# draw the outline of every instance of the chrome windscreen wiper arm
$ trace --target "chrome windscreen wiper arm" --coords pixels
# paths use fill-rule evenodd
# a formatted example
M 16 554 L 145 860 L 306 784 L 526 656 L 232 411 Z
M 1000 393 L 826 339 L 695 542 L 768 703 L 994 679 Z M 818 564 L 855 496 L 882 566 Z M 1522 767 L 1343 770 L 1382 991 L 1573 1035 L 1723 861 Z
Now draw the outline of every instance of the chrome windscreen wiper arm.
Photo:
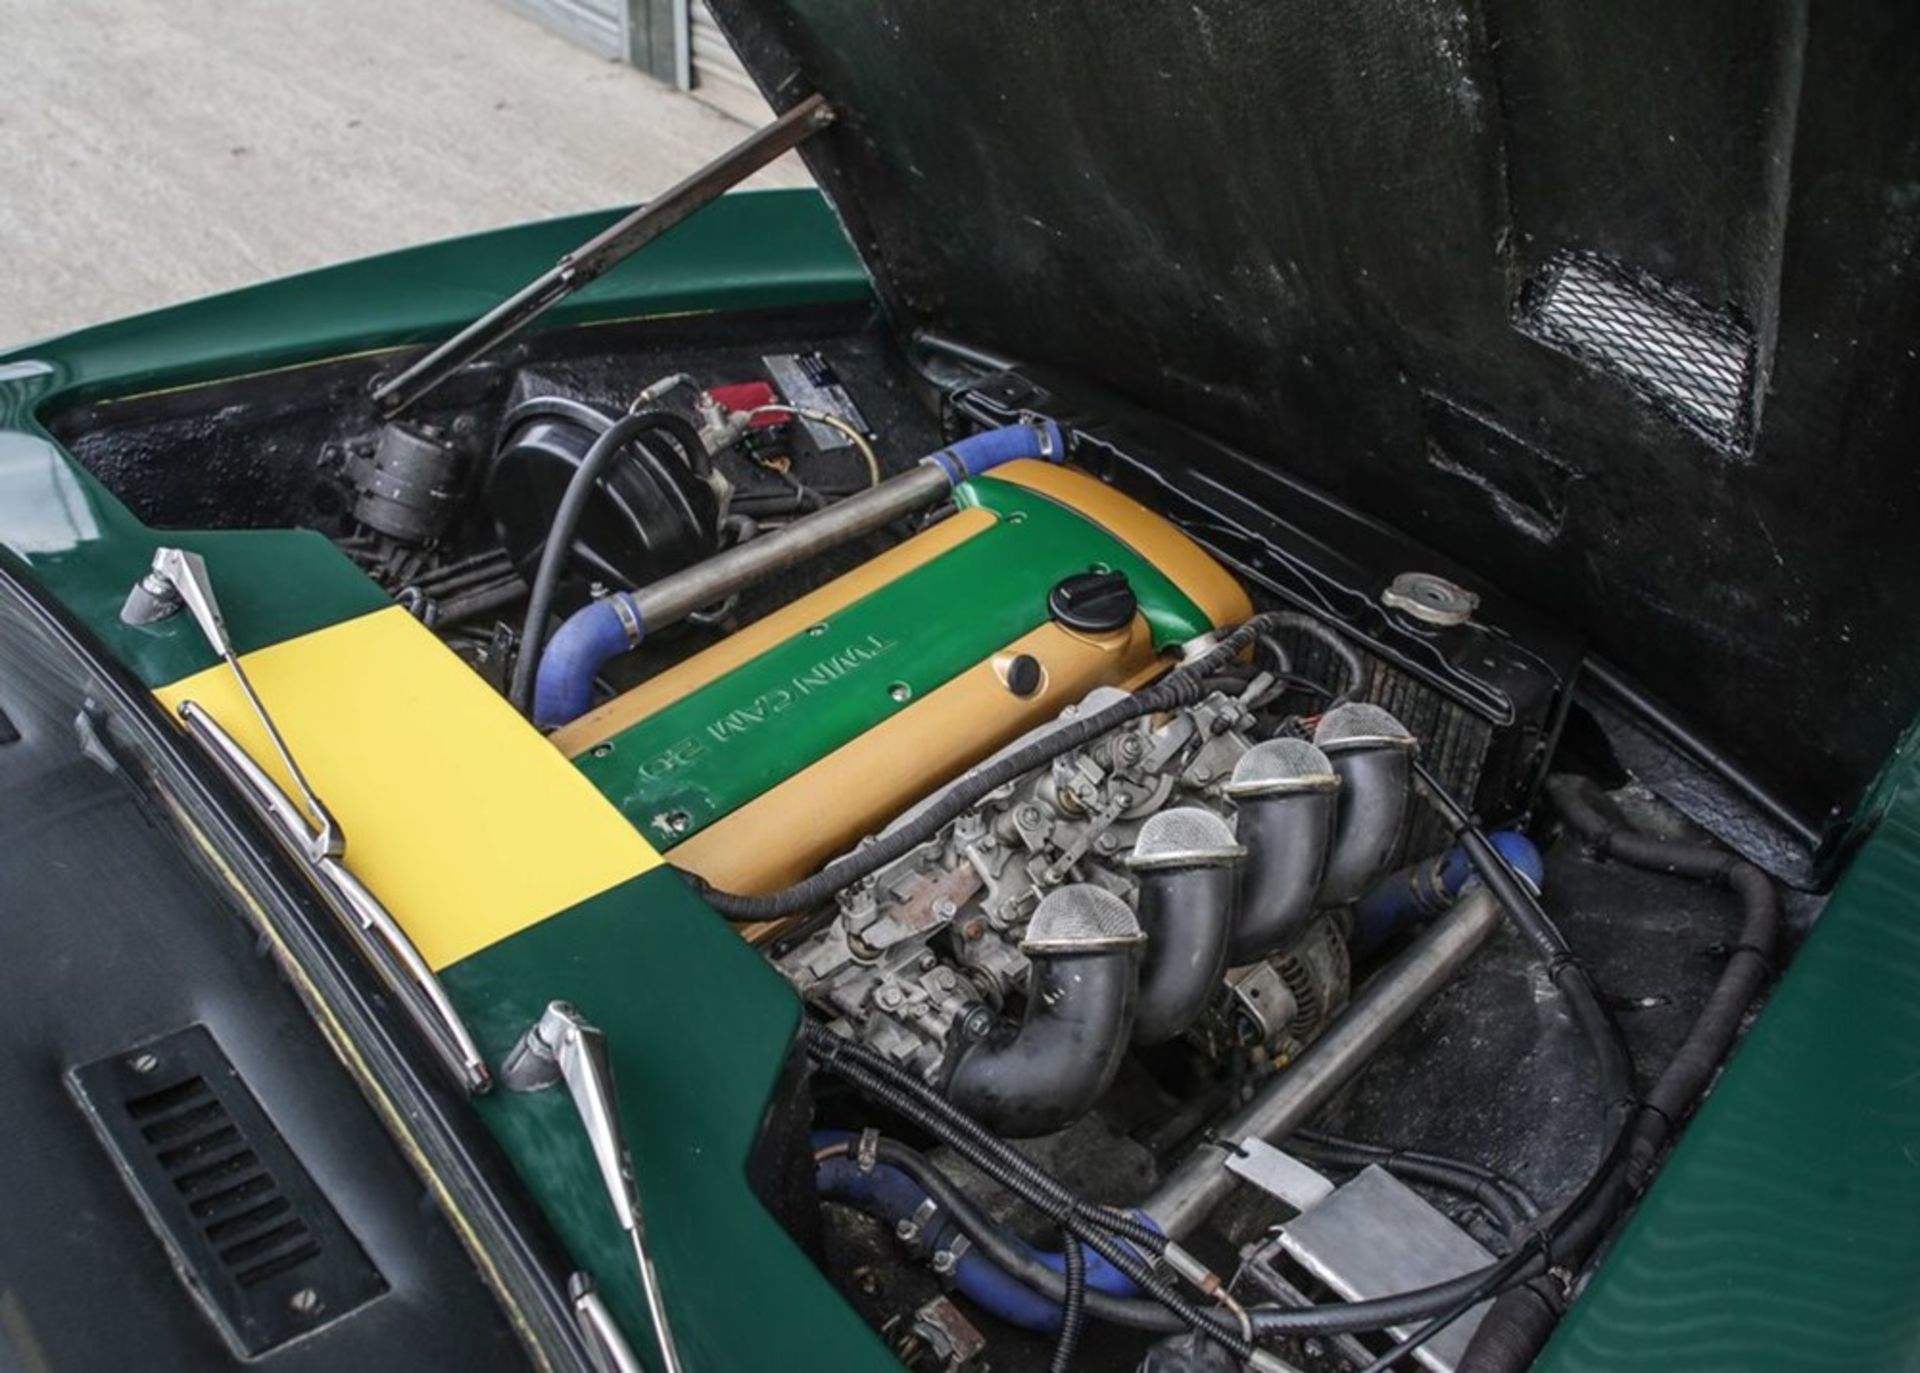
M 336 821 L 317 796 L 251 682 L 231 641 L 203 558 L 195 552 L 163 546 L 156 550 L 150 570 L 131 592 L 121 617 L 129 623 L 150 623 L 169 617 L 184 605 L 210 645 L 231 670 L 293 782 L 308 820 L 301 840 L 310 857 L 338 857 L 344 852 L 345 838 Z
M 606 1036 L 565 1002 L 555 1001 L 524 1035 L 501 1066 L 501 1080 L 510 1091 L 539 1091 L 563 1082 L 580 1116 L 617 1219 L 629 1237 L 663 1365 L 668 1373 L 680 1373 L 679 1359 L 666 1314 L 663 1296 L 646 1240 L 644 1219 L 618 1106 Z
M 345 833 L 313 789 L 247 675 L 228 633 L 203 560 L 196 553 L 165 547 L 156 551 L 151 571 L 135 586 L 121 615 L 128 623 L 153 623 L 186 608 L 212 647 L 231 670 L 299 793 L 292 799 L 198 701 L 180 701 L 179 716 L 229 779 L 257 805 L 290 850 L 302 858 L 352 923 L 352 929 L 401 1002 L 416 1014 L 461 1086 L 469 1092 L 486 1092 L 492 1075 L 477 1045 L 425 958 L 381 901 L 344 865 Z

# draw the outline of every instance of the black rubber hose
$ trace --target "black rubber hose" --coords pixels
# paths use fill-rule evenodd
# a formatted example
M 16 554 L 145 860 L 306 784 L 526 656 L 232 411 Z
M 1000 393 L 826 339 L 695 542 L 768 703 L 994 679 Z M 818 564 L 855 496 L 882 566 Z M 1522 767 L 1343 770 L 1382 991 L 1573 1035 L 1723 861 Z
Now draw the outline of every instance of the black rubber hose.
M 1017 1149 L 970 1118 L 923 1081 L 869 1048 L 835 1033 L 819 1022 L 808 1018 L 804 1026 L 805 1045 L 816 1065 L 845 1079 L 881 1103 L 948 1144 L 996 1182 L 1063 1226 L 1069 1214 L 1079 1213 L 1153 1254 L 1165 1248 L 1165 1236 L 1131 1215 L 1087 1203 Z
M 875 1145 L 874 1158 L 906 1173 L 993 1264 L 1043 1296 L 1065 1306 L 1066 1277 L 1037 1258 L 1031 1247 L 1020 1243 L 923 1154 L 895 1141 L 882 1139 Z M 1163 1333 L 1191 1328 L 1193 1324 L 1155 1301 L 1114 1296 L 1090 1287 L 1084 1292 L 1084 1309 L 1091 1316 L 1113 1324 Z
M 1461 1367 L 1480 1373 L 1520 1373 L 1531 1366 L 1551 1335 L 1566 1305 L 1563 1286 L 1553 1277 L 1541 1275 L 1510 1288 L 1497 1299 L 1477 1327 L 1463 1357 Z
M 509 700 L 523 715 L 528 711 L 536 672 L 555 595 L 572 549 L 574 533 L 604 469 L 628 444 L 647 434 L 662 433 L 682 450 L 682 460 L 697 473 L 695 463 L 704 459 L 704 447 L 692 426 L 678 416 L 662 411 L 646 411 L 620 417 L 600 433 L 573 472 L 553 517 L 530 590 L 528 605 L 509 690 Z
M 1352 1140 L 1318 1131 L 1301 1130 L 1289 1136 L 1289 1147 L 1302 1142 L 1327 1150 L 1337 1150 L 1359 1157 L 1364 1155 L 1376 1160 L 1382 1157 L 1430 1165 L 1456 1173 L 1463 1182 L 1474 1181 L 1499 1189 L 1525 1221 L 1535 1218 L 1542 1212 L 1539 1203 L 1519 1181 L 1507 1175 L 1474 1162 L 1415 1149 L 1400 1149 Z
M 1401 1361 L 1461 1319 L 1477 1304 L 1507 1287 L 1513 1280 L 1496 1266 L 1484 1270 L 1484 1278 L 1478 1289 L 1447 1310 L 1435 1316 L 1365 1366 L 1361 1373 L 1390 1373 L 1401 1365 Z
M 1103 1320 L 1155 1331 L 1199 1330 L 1246 1358 L 1251 1349 L 1237 1327 L 1187 1301 L 1140 1256 L 1166 1248 L 1166 1237 L 1137 1219 L 1078 1201 L 1056 1180 L 1046 1178 L 1049 1190 L 1067 1197 L 1064 1206 L 1000 1176 L 952 1138 L 948 1143 L 1008 1189 L 1084 1242 L 1153 1299 L 1126 1300 L 1092 1290 L 1086 1295 L 1090 1313 Z M 931 1164 L 908 1153 L 902 1155 L 879 1154 L 911 1173 L 996 1264 L 1057 1303 L 1064 1300 L 1063 1276 L 1041 1263 L 1023 1246 L 1013 1243 Z M 864 1087 L 878 1101 L 891 1107 L 910 1106 L 899 1113 L 941 1138 L 946 1136 L 911 1106 L 912 1091 L 890 1093 L 870 1080 Z M 851 1082 L 862 1086 L 859 1076 L 844 1059 L 834 1067 Z M 815 1050 L 818 1035 L 809 1033 L 809 1050 Z
M 1066 1288 L 1061 1325 L 1049 1366 L 1050 1373 L 1067 1373 L 1071 1366 L 1085 1322 L 1086 1266 L 1084 1247 L 1078 1238 L 1069 1232 L 1062 1236 L 1066 1281 Z
M 877 1102 L 942 1140 L 995 1181 L 1065 1229 L 1069 1229 L 1145 1290 L 1155 1293 L 1155 1300 L 1116 1298 L 1091 1289 L 1087 1295 L 1089 1315 L 1110 1323 L 1163 1332 L 1192 1328 L 1241 1346 L 1237 1324 L 1184 1302 L 1140 1262 L 1138 1255 L 1166 1248 L 1165 1237 L 1108 1208 L 1089 1206 L 1003 1141 L 988 1139 L 1026 1164 L 1021 1174 L 1008 1171 L 969 1134 L 985 1134 L 974 1121 L 972 1132 L 956 1130 L 921 1098 L 932 1091 L 897 1066 L 810 1020 L 806 1024 L 807 1045 L 817 1064 L 845 1078 Z M 1528 1267 L 1545 1270 L 1545 1246 L 1537 1245 L 1494 1266 L 1435 1286 L 1385 1298 L 1304 1308 L 1251 1308 L 1248 1313 L 1256 1332 L 1279 1335 L 1310 1335 L 1366 1331 L 1423 1320 L 1479 1292 L 1494 1270 L 1526 1276 Z M 994 1261 L 1027 1285 L 1056 1302 L 1064 1299 L 1063 1275 L 1031 1258 L 1030 1251 L 1009 1241 L 943 1174 L 918 1155 L 919 1171 L 882 1142 L 880 1157 L 907 1170 Z M 1176 1316 L 1159 1294 L 1163 1292 L 1193 1317 Z M 1025 1174 L 1038 1174 L 1045 1186 L 1034 1187 Z M 870 1072 L 859 1065 L 861 1055 L 876 1065 Z M 968 1229 L 970 1216 L 983 1233 Z
M 1062 1130 L 1090 1110 L 1113 1082 L 1129 1044 L 1137 976 L 1135 947 L 1122 945 L 1080 952 L 1032 953 L 1024 1017 L 1016 1028 L 998 1023 L 992 1032 L 961 1050 L 946 1084 L 946 1094 L 955 1106 L 1003 1137 L 1030 1138 Z M 1103 889 L 1094 889 L 1123 908 L 1125 903 Z
M 793 491 L 736 493 L 728 503 L 728 511 L 760 518 L 796 515 L 822 508 L 866 488 L 799 486 Z
M 1271 633 L 1276 630 L 1292 630 L 1325 646 L 1340 664 L 1345 678 L 1345 684 L 1333 696 L 1331 704 L 1336 706 L 1358 698 L 1366 687 L 1368 676 L 1367 670 L 1356 649 L 1337 631 L 1307 613 L 1281 610 L 1262 617 L 1266 622 L 1266 632 Z M 1282 673 L 1290 673 L 1292 665 L 1287 663 Z
M 1185 1299 L 1134 1249 L 1112 1235 L 1076 1219 L 1067 1228 L 1152 1298 L 1118 1298 L 1091 1288 L 1085 1293 L 1086 1309 L 1092 1316 L 1134 1328 L 1166 1332 L 1189 1328 L 1202 1331 L 1246 1359 L 1253 1349 L 1234 1323 Z M 1015 1243 L 931 1162 L 908 1148 L 881 1141 L 875 1156 L 907 1172 L 995 1264 L 1052 1301 L 1065 1304 L 1066 1278 L 1039 1260 L 1029 1248 Z
M 1431 1322 L 1425 1334 L 1430 1335 L 1491 1294 L 1544 1273 L 1558 1261 L 1560 1234 L 1573 1217 L 1586 1212 L 1616 1172 L 1624 1153 L 1624 1136 L 1619 1135 L 1581 1191 L 1560 1215 L 1525 1236 L 1513 1252 L 1493 1264 L 1446 1281 L 1383 1298 L 1304 1309 L 1251 1308 L 1248 1313 L 1257 1334 L 1339 1333 Z
M 1270 625 L 1264 614 L 1243 623 L 1201 656 L 1167 674 L 1157 682 L 1102 709 L 1055 729 L 958 780 L 906 823 L 853 851 L 810 877 L 781 890 L 756 896 L 714 889 L 694 873 L 682 873 L 712 907 L 731 921 L 758 922 L 773 920 L 804 911 L 901 858 L 1000 787 L 1134 719 L 1194 704 L 1204 695 L 1201 683 L 1223 664 L 1231 661 Z
M 1565 938 L 1544 911 L 1533 892 L 1525 886 L 1456 799 L 1416 759 L 1412 769 L 1428 799 L 1447 820 L 1483 883 L 1493 892 L 1517 929 L 1547 965 L 1548 975 L 1565 999 L 1570 1013 L 1595 1054 L 1601 1090 L 1612 1111 L 1620 1114 L 1636 1106 L 1630 1055 L 1616 1020 L 1604 1005 L 1586 969 L 1575 958 Z
M 1581 1262 L 1619 1210 L 1646 1186 L 1668 1141 L 1688 1116 L 1733 1045 L 1753 1001 L 1772 974 L 1782 920 L 1778 889 L 1761 869 L 1716 846 L 1667 840 L 1637 832 L 1618 814 L 1600 789 L 1588 779 L 1557 775 L 1547 781 L 1547 796 L 1571 829 L 1597 853 L 1651 871 L 1726 885 L 1741 899 L 1743 924 L 1724 971 L 1681 1047 L 1652 1088 L 1632 1124 L 1618 1183 L 1579 1232 L 1563 1248 L 1562 1261 Z M 1479 1373 L 1517 1373 L 1531 1365 L 1567 1304 L 1562 1285 L 1541 1277 L 1509 1290 L 1496 1301 L 1476 1332 L 1463 1364 Z

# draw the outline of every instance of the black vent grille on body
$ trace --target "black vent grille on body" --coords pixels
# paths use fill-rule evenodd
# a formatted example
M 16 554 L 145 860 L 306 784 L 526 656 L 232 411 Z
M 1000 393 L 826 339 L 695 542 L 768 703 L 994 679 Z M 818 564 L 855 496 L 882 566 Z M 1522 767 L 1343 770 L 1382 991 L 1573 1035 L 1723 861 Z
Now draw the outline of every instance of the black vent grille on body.
M 237 1127 L 227 1109 L 201 1076 L 197 1076 L 124 1103 L 157 1161 L 182 1196 L 215 1254 L 241 1286 L 251 1286 L 321 1253 L 318 1239 L 293 1209 L 283 1190 Z
M 255 1357 L 380 1295 L 386 1284 L 207 1031 L 194 1027 L 74 1070 L 73 1083 L 146 1215 L 174 1255 L 176 1268 L 242 1357 Z
M 1715 310 L 1662 283 L 1589 251 L 1562 251 L 1530 285 L 1521 303 L 1520 328 L 1526 333 L 1612 373 L 1654 405 L 1721 448 L 1744 454 L 1751 448 L 1755 362 L 1753 331 L 1732 310 Z

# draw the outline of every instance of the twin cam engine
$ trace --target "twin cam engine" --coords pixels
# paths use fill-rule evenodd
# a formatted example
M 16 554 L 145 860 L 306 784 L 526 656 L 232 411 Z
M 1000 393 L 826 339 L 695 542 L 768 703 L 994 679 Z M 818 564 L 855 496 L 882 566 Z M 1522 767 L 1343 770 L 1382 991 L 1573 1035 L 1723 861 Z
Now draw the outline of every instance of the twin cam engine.
M 1254 639 L 1254 608 L 1240 582 L 1169 522 L 1080 471 L 1022 459 L 952 485 L 953 509 L 909 539 L 568 724 L 553 738 L 678 868 L 703 881 L 831 1026 L 906 1067 L 1003 1135 L 1046 1133 L 1079 1118 L 1110 1084 L 1129 1048 L 1185 1040 L 1215 1060 L 1236 1052 L 1284 1063 L 1342 1007 L 1349 985 L 1341 908 L 1379 876 L 1399 841 L 1414 739 L 1386 711 L 1361 701 L 1358 660 L 1325 692 L 1291 674 L 1285 647 L 1269 639 L 1260 665 L 1233 661 Z

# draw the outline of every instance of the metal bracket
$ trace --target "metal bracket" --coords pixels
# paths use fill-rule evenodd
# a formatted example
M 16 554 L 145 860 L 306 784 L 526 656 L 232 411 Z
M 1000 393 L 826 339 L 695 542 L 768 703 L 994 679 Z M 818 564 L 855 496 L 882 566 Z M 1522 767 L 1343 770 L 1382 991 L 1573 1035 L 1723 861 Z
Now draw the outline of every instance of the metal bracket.
M 1333 1182 L 1315 1169 L 1261 1139 L 1255 1137 L 1240 1141 L 1238 1149 L 1227 1156 L 1226 1165 L 1229 1170 L 1299 1212 L 1308 1211 L 1335 1191 Z

